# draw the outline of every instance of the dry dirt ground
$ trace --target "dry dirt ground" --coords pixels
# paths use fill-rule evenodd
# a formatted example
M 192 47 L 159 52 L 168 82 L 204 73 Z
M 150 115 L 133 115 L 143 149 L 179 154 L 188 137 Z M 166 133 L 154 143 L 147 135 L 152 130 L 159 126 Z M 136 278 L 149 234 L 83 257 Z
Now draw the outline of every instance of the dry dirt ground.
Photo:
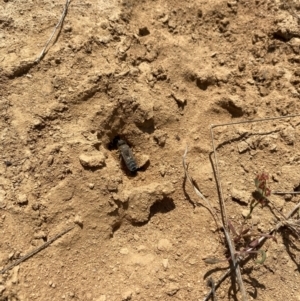
M 71 1 L 61 32 L 39 64 L 34 64 L 62 14 L 65 1 L 2 0 L 0 4 L 0 115 L 1 160 L 0 169 L 0 267 L 5 267 L 75 223 L 75 228 L 36 255 L 0 276 L 0 300 L 92 300 L 97 301 L 146 300 L 202 300 L 208 291 L 207 280 L 210 276 L 216 281 L 226 270 L 228 262 L 209 265 L 202 260 L 207 257 L 226 258 L 227 246 L 209 211 L 203 206 L 193 206 L 200 201 L 184 177 L 182 157 L 187 144 L 190 174 L 218 214 L 220 213 L 216 183 L 210 159 L 212 148 L 208 125 L 300 113 L 300 5 L 299 1 L 273 0 L 205 0 L 188 1 L 156 0 L 109 0 Z M 214 128 L 221 183 L 230 221 L 237 229 L 248 213 L 256 174 L 263 171 L 270 173 L 270 189 L 285 191 L 300 190 L 299 117 L 265 122 Z M 277 243 L 269 239 L 261 248 L 268 256 L 263 264 L 256 263 L 255 257 L 248 259 L 241 269 L 249 300 L 300 300 L 299 253 L 300 244 L 295 236 L 286 229 L 276 234 Z M 127 171 L 117 149 L 108 144 L 119 134 L 131 147 L 138 163 L 144 167 L 134 176 Z M 249 224 L 256 232 L 265 233 L 274 226 L 278 212 L 267 207 L 256 207 Z M 229 277 L 217 291 L 218 300 L 241 300 L 236 284 Z M 290 195 L 270 195 L 278 210 L 284 215 L 298 203 L 299 197 Z

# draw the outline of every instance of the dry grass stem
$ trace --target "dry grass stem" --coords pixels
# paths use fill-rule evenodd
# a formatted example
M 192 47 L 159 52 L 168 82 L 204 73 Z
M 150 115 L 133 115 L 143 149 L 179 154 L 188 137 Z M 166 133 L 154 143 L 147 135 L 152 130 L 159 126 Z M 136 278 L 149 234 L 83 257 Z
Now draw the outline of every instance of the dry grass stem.
M 25 261 L 47 247 L 56 240 L 73 229 L 74 229 L 74 226 L 72 226 L 61 232 L 39 247 L 30 252 L 16 261 L 12 264 L 8 266 L 0 271 L 0 274 L 2 274 L 6 272 L 16 266 Z
M 66 0 L 66 1 L 63 12 L 59 21 L 55 27 L 50 37 L 46 43 L 42 51 L 38 57 L 34 62 L 36 64 L 38 64 L 43 58 L 48 50 L 48 47 L 54 36 L 56 32 L 61 26 L 66 16 L 69 5 L 71 0 Z

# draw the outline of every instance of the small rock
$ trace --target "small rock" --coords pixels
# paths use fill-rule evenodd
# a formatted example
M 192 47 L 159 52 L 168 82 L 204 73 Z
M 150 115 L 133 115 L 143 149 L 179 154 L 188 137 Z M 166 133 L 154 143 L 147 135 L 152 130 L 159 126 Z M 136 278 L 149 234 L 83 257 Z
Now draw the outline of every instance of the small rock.
M 200 18 L 202 18 L 203 14 L 203 11 L 200 9 L 198 9 L 197 13 L 197 17 Z
M 262 86 L 260 86 L 259 89 L 260 96 L 264 97 L 265 96 L 266 96 L 270 93 L 268 89 L 266 87 Z
M 103 153 L 99 152 L 95 154 L 81 154 L 79 157 L 80 162 L 83 167 L 90 168 L 101 168 L 105 166 L 105 157 Z
M 293 197 L 293 195 L 291 194 L 286 194 L 283 196 L 285 201 L 291 201 Z
M 168 259 L 163 259 L 162 262 L 163 266 L 165 270 L 168 268 L 168 263 L 169 263 Z
M 166 14 L 159 20 L 163 23 L 167 23 L 169 19 L 169 15 L 167 14 Z
M 118 190 L 119 180 L 114 177 L 110 177 L 108 180 L 107 186 L 107 190 L 110 192 L 117 192 Z
M 39 210 L 40 206 L 40 204 L 36 202 L 37 203 L 32 204 L 32 209 L 35 211 Z
M 140 156 L 137 156 L 137 160 L 140 168 L 141 168 L 147 165 L 148 163 L 149 165 L 150 159 L 149 155 L 146 155 L 144 154 Z
M 120 249 L 119 253 L 123 255 L 127 255 L 129 252 L 130 251 L 126 248 L 121 248 L 123 249 Z
M 169 251 L 172 247 L 172 246 L 171 242 L 167 239 L 160 239 L 157 246 L 158 250 L 163 251 Z
M 54 160 L 54 156 L 53 155 L 49 155 L 47 159 L 47 165 L 50 166 L 53 164 Z
M 20 205 L 27 205 L 28 203 L 27 195 L 25 194 L 20 194 L 19 196 L 18 194 L 17 203 Z
M 129 220 L 136 223 L 140 222 L 144 222 L 149 220 L 151 206 L 157 202 L 161 201 L 172 194 L 174 190 L 173 184 L 167 181 L 162 182 L 152 182 L 151 184 L 143 186 L 133 187 L 127 190 L 122 190 L 120 197 L 122 203 L 128 203 L 128 207 L 126 217 Z
M 19 270 L 19 266 L 17 266 L 13 268 L 12 273 L 11 280 L 10 278 L 11 283 L 16 284 L 19 282 L 19 274 L 18 276 Z
M 68 25 L 67 25 L 65 26 L 64 27 L 64 32 L 71 32 L 72 30 L 72 26 Z
M 83 225 L 83 221 L 81 216 L 77 214 L 76 214 L 74 219 L 74 223 L 81 227 L 82 229 Z
M 69 295 L 72 299 L 73 298 L 75 297 L 75 293 L 74 292 L 70 292 Z M 97 301 L 98 301 L 98 300 L 97 299 Z M 104 301 L 105 301 L 105 300 L 104 299 Z
M 39 231 L 35 233 L 34 236 L 35 239 L 46 239 L 47 238 L 47 234 L 43 231 Z
M 133 292 L 131 291 L 127 291 L 123 293 L 122 296 L 122 301 L 127 301 L 132 299 L 132 296 Z
M 231 197 L 236 200 L 246 204 L 248 204 L 249 198 L 249 193 L 245 191 L 234 189 L 236 188 L 232 188 L 231 193 Z
M 88 186 L 90 189 L 93 189 L 95 185 L 94 183 L 89 183 Z
M 242 141 L 238 144 L 237 148 L 238 146 L 238 149 L 239 153 L 243 153 L 250 149 L 250 147 L 248 143 L 244 141 Z
M 249 209 L 245 209 L 243 210 L 242 211 L 242 215 L 245 219 L 249 214 L 250 213 Z
M 166 173 L 166 167 L 163 165 L 161 165 L 159 170 L 162 177 L 164 177 Z
M 161 130 L 156 130 L 158 131 L 155 131 L 154 135 L 154 139 L 157 143 L 159 146 L 163 147 L 165 145 L 167 137 L 167 133 Z
M 5 291 L 6 287 L 4 285 L 0 285 L 0 295 Z
M 246 65 L 244 61 L 243 61 L 239 63 L 238 68 L 240 72 L 244 71 L 246 67 Z
M 194 258 L 192 258 L 188 260 L 188 263 L 191 265 L 195 265 L 197 262 L 198 261 Z
M 186 105 L 187 104 L 187 100 L 186 99 L 183 95 L 179 95 L 177 94 L 171 93 L 171 95 L 175 100 L 177 102 L 178 106 L 182 107 Z
M 170 19 L 168 22 L 169 29 L 170 28 L 175 29 L 177 25 L 175 20 L 174 19 Z
M 277 145 L 273 143 L 271 144 L 270 145 L 270 151 L 272 152 L 276 152 L 277 150 Z
M 178 284 L 174 283 L 170 283 L 166 291 L 166 294 L 170 296 L 172 296 L 176 294 L 178 292 L 179 288 Z
M 295 129 L 293 127 L 289 126 L 286 128 L 280 133 L 282 137 L 288 145 L 293 145 L 295 140 Z

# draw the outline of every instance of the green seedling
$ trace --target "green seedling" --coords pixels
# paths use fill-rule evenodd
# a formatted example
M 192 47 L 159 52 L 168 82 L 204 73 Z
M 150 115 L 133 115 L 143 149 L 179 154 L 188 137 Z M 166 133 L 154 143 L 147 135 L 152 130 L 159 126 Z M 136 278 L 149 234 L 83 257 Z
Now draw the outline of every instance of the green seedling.
M 238 232 L 233 225 L 229 219 L 227 223 L 229 231 L 231 232 L 233 237 L 233 241 L 237 249 L 235 252 L 235 256 L 242 258 L 248 255 L 253 254 L 260 255 L 261 259 L 257 260 L 256 263 L 263 264 L 266 259 L 266 252 L 260 249 L 259 250 L 261 238 L 270 238 L 276 242 L 277 241 L 274 235 L 267 234 L 261 233 L 252 233 L 250 228 L 245 228 L 246 222 L 250 218 L 253 211 L 255 207 L 259 204 L 263 206 L 269 202 L 268 197 L 270 196 L 271 192 L 267 184 L 269 177 L 267 173 L 262 173 L 257 175 L 254 181 L 256 189 L 253 195 L 255 199 L 250 205 L 250 211 L 243 221 Z M 230 257 L 225 259 L 211 258 L 205 258 L 204 261 L 208 264 L 215 264 L 224 261 L 228 261 L 232 259 L 230 255 Z

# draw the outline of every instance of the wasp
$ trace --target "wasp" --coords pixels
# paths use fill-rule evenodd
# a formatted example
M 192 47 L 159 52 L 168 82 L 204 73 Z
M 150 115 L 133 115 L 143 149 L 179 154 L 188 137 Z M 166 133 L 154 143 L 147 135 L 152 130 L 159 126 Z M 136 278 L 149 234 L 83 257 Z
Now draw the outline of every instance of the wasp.
M 127 143 L 122 139 L 118 136 L 116 136 L 113 141 L 113 144 L 117 146 L 119 150 L 124 162 L 126 166 L 130 172 L 135 173 L 137 170 L 138 172 L 139 167 L 135 159 L 131 149 Z

